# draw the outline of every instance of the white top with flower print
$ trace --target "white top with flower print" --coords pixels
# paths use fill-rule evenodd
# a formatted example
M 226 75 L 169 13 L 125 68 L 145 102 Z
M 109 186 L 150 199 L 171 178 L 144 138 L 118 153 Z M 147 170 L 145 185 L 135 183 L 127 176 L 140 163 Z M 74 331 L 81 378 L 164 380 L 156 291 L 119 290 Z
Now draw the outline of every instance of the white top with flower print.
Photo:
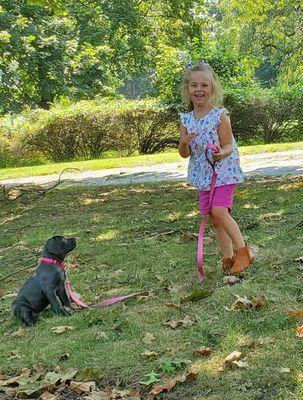
M 191 154 L 188 166 L 188 175 L 187 179 L 190 184 L 200 190 L 210 190 L 210 186 L 212 174 L 212 169 L 206 159 L 204 152 L 207 144 L 213 144 L 220 147 L 218 128 L 221 122 L 220 117 L 223 113 L 228 114 L 228 111 L 224 108 L 213 107 L 203 118 L 196 119 L 193 111 L 186 113 L 179 113 L 182 125 L 187 129 L 188 134 L 195 132 L 199 135 L 191 141 Z M 244 181 L 244 176 L 240 164 L 239 155 L 235 139 L 233 137 L 233 152 L 228 156 L 217 162 L 215 166 L 217 173 L 216 187 L 231 184 L 236 184 Z

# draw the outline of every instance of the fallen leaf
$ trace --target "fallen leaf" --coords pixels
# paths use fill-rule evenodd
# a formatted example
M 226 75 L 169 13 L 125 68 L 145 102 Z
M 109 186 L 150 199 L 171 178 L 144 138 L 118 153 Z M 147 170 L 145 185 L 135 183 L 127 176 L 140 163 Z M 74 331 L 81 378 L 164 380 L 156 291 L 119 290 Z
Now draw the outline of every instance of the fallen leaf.
M 249 366 L 247 362 L 240 360 L 236 361 L 238 360 L 234 361 L 233 360 L 232 364 L 237 366 L 239 368 L 247 368 Z
M 163 323 L 163 325 L 170 327 L 172 329 L 174 329 L 178 327 L 179 326 L 189 326 L 195 323 L 189 318 L 191 317 L 187 316 L 183 318 L 185 319 L 175 320 L 169 320 Z
M 207 356 L 211 354 L 212 352 L 212 351 L 209 347 L 203 346 L 201 347 L 200 347 L 194 350 L 193 353 L 198 355 L 201 356 Z
M 182 344 L 178 345 L 175 345 L 171 346 L 166 349 L 169 353 L 173 355 L 174 354 L 179 351 L 182 350 L 186 349 L 190 344 L 189 342 L 187 343 Z
M 294 262 L 298 262 L 303 263 L 303 256 L 300 257 L 293 260 Z
M 238 351 L 234 351 L 231 353 L 224 359 L 223 364 L 224 365 L 228 365 L 232 363 L 233 361 L 237 361 L 239 360 L 243 357 L 243 353 L 242 353 Z
M 173 303 L 166 303 L 165 306 L 169 308 L 173 308 L 179 310 L 181 309 L 181 306 Z
M 26 332 L 25 329 L 21 328 L 19 328 L 19 329 L 11 334 L 11 336 L 18 337 L 23 336 L 25 333 Z
M 84 397 L 83 399 L 88 400 L 110 400 L 110 398 L 106 392 L 102 391 L 92 391 L 89 395 Z
M 56 327 L 52 327 L 51 329 L 54 333 L 61 334 L 71 330 L 74 330 L 75 328 L 75 326 L 58 326 Z
M 301 310 L 288 310 L 288 314 L 290 317 L 298 319 L 303 318 L 303 309 L 299 309 Z
M 46 392 L 42 393 L 39 398 L 41 400 L 56 400 L 57 398 L 57 396 L 48 392 L 47 390 Z
M 149 378 L 145 381 L 144 381 L 138 382 L 143 385 L 148 386 L 153 383 L 160 381 L 158 378 L 159 374 L 158 374 L 153 371 L 151 373 L 146 375 L 147 378 Z
M 156 356 L 157 356 L 157 353 L 154 351 L 146 350 L 142 353 L 140 354 L 143 356 L 149 358 Z
M 252 298 L 250 301 L 247 297 L 241 297 L 237 295 L 235 295 L 237 299 L 231 306 L 230 310 L 242 310 L 253 309 L 257 310 L 258 309 L 265 304 L 265 297 L 264 295 L 260 295 L 260 296 L 256 298 Z
M 150 333 L 148 332 L 146 333 L 145 334 L 145 335 L 142 341 L 147 344 L 150 344 L 155 341 L 155 337 Z
M 299 338 L 303 338 L 303 325 L 301 325 L 297 327 L 296 330 L 296 336 L 301 337 Z
M 196 379 L 198 374 L 195 372 L 185 372 L 183 375 L 175 377 L 174 379 L 171 379 L 160 385 L 154 387 L 148 394 L 151 398 L 160 394 L 166 392 L 166 393 L 170 391 L 175 387 L 177 383 L 183 383 L 187 381 L 191 381 L 195 379 Z
M 231 275 L 227 276 L 226 275 L 223 279 L 223 284 L 228 284 L 230 285 L 235 284 L 241 281 L 240 280 L 238 277 Z
M 164 372 L 169 373 L 173 373 L 180 369 L 185 365 L 189 364 L 192 362 L 189 360 L 174 360 L 170 361 L 166 361 L 160 364 L 160 369 Z
M 96 385 L 94 381 L 86 382 L 81 382 L 71 381 L 70 384 L 70 388 L 79 394 L 88 393 L 96 389 Z

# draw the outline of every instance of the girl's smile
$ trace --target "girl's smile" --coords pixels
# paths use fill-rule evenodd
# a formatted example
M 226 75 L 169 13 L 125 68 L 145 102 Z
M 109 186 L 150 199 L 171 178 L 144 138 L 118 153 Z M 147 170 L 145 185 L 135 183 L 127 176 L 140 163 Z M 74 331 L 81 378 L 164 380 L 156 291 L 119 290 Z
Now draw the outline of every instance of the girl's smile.
M 210 104 L 210 100 L 212 93 L 212 87 L 210 82 L 202 71 L 192 71 L 190 75 L 188 87 L 188 94 L 191 101 L 198 107 L 207 106 Z

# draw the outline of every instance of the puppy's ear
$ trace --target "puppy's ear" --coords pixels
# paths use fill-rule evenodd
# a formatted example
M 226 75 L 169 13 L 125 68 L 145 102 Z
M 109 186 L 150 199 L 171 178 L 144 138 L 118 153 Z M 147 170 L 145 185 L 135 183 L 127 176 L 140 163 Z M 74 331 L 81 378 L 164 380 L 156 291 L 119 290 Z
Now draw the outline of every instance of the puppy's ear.
M 62 253 L 62 238 L 59 236 L 54 236 L 47 240 L 47 241 L 45 245 L 45 250 L 50 253 L 57 255 L 63 254 Z

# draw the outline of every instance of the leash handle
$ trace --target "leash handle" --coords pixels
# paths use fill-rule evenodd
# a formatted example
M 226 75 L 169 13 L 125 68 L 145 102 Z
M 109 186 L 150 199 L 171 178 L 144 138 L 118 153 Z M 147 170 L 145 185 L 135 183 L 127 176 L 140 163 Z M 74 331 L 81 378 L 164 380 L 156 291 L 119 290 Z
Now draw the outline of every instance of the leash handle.
M 211 166 L 213 171 L 211 180 L 210 189 L 209 203 L 207 211 L 204 215 L 200 225 L 198 238 L 197 255 L 198 279 L 198 281 L 202 283 L 205 279 L 205 275 L 203 267 L 203 261 L 204 245 L 203 241 L 205 229 L 208 217 L 210 213 L 214 194 L 215 186 L 217 175 L 215 168 L 216 161 L 212 158 L 210 158 L 210 154 L 219 151 L 218 147 L 212 144 L 208 144 L 205 149 L 205 155 L 206 159 Z
M 215 145 L 211 144 L 207 144 L 205 148 L 205 155 L 206 159 L 212 168 L 215 173 L 215 165 L 217 161 L 214 160 L 213 157 L 214 156 L 210 157 L 210 153 L 211 155 L 214 153 L 218 152 L 219 150 L 219 148 Z

